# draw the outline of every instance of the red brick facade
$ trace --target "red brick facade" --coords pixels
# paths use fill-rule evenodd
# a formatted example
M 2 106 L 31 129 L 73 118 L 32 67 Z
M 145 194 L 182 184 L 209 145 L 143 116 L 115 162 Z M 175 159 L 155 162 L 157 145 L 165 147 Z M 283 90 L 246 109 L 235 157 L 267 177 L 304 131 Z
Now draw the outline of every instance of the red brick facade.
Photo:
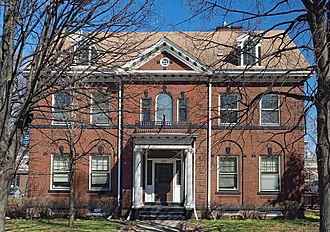
M 258 95 L 270 91 L 269 85 L 272 92 L 281 92 L 300 93 L 304 85 L 298 82 L 303 79 L 299 75 L 287 81 L 277 81 L 275 74 L 251 77 L 247 83 L 242 79 L 233 83 L 224 78 L 222 74 L 212 75 L 184 73 L 194 69 L 191 63 L 180 60 L 174 55 L 167 52 L 161 52 L 137 68 L 140 72 L 153 70 L 155 73 L 148 75 L 148 72 L 130 76 L 121 76 L 111 79 L 102 79 L 102 85 L 105 90 L 110 86 L 116 86 L 111 93 L 110 126 L 105 126 L 101 128 L 89 126 L 89 108 L 84 109 L 84 113 L 79 116 L 86 126 L 79 133 L 80 138 L 75 147 L 77 155 L 89 153 L 78 158 L 76 169 L 76 198 L 86 201 L 97 198 L 115 198 L 119 195 L 124 209 L 132 206 L 133 176 L 134 167 L 133 154 L 135 140 L 134 134 L 157 137 L 162 136 L 179 134 L 189 136 L 194 135 L 193 143 L 194 155 L 193 163 L 194 205 L 197 209 L 209 205 L 221 205 L 242 206 L 247 205 L 268 206 L 286 200 L 302 201 L 303 183 L 304 126 L 302 118 L 304 102 L 279 95 L 280 106 L 279 110 L 280 120 L 278 125 L 266 126 L 260 124 L 260 99 Z M 30 172 L 30 181 L 31 185 L 29 195 L 52 199 L 68 197 L 68 191 L 52 189 L 51 182 L 52 155 L 59 153 L 60 146 L 64 146 L 64 153 L 68 152 L 68 146 L 60 140 L 68 134 L 66 126 L 52 125 L 51 121 L 52 115 L 48 112 L 38 113 L 31 129 Z M 151 100 L 151 122 L 156 121 L 156 98 L 158 94 L 165 92 L 171 96 L 173 101 L 173 124 L 165 128 L 151 127 L 149 131 L 144 128 L 140 129 L 141 113 L 141 99 L 145 98 L 145 90 Z M 109 191 L 90 191 L 90 154 L 98 153 L 97 146 L 92 146 L 99 137 L 107 141 L 103 145 L 103 153 L 111 155 L 110 187 Z M 279 156 L 280 191 L 273 191 L 263 192 L 260 188 L 260 160 L 262 156 Z M 219 190 L 219 177 L 218 158 L 222 155 L 233 156 L 237 157 L 237 174 L 238 188 L 232 191 Z M 239 105 L 239 114 L 242 119 L 239 124 L 231 125 L 224 125 L 219 122 L 220 96 L 229 92 L 238 94 L 240 100 Z M 183 91 L 187 104 L 187 123 L 181 127 L 174 126 L 178 119 L 178 101 L 182 96 Z M 118 195 L 118 150 L 121 158 L 120 192 Z M 158 61 L 165 56 L 171 59 L 171 64 L 167 67 L 162 67 Z M 145 194 L 146 174 L 146 167 L 143 166 L 142 190 Z M 118 107 L 120 103 L 122 108 L 122 121 L 118 121 Z M 73 100 L 73 105 L 79 105 L 79 101 L 84 101 L 82 97 Z M 49 97 L 48 102 L 40 102 L 39 106 L 48 105 L 51 101 Z M 246 113 L 245 108 L 252 102 L 251 109 Z M 122 95 L 122 102 L 118 102 L 119 90 Z M 210 193 L 208 193 L 208 180 L 211 180 Z M 210 115 L 212 125 L 208 128 L 208 119 Z M 94 83 L 88 88 L 94 91 L 93 86 L 101 83 Z M 211 157 L 211 167 L 208 166 L 208 157 Z M 207 114 L 211 104 L 211 115 Z M 119 133 L 119 123 L 123 130 Z M 118 135 L 122 142 L 118 145 Z M 211 176 L 207 176 L 210 167 Z M 212 149 L 207 148 L 210 142 Z M 230 154 L 225 150 L 230 148 Z M 211 93 L 211 102 L 208 101 Z M 259 99 L 253 103 L 254 98 Z M 207 133 L 212 133 L 210 138 Z M 91 146 L 92 150 L 88 151 Z

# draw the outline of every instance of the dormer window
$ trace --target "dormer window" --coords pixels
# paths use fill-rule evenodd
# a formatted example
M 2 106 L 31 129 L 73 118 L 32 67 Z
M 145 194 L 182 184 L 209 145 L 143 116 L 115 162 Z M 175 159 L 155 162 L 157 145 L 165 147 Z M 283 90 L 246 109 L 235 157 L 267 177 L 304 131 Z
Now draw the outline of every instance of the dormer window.
M 83 40 L 78 41 L 75 47 L 75 63 L 78 65 L 91 65 L 95 63 L 98 55 L 97 49 L 96 49 L 95 45 L 91 45 L 87 40 L 81 39 Z
M 237 38 L 237 41 L 238 51 L 240 51 L 240 56 L 238 56 L 238 65 L 241 66 L 261 66 L 261 42 L 259 38 L 245 35 L 244 37 L 240 36 L 242 37 Z

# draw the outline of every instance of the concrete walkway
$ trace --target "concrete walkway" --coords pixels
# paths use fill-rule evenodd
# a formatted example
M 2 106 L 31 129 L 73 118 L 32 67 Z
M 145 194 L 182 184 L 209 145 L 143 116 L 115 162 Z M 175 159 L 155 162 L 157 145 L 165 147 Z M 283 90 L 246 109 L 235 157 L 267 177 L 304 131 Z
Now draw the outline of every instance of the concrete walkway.
M 119 231 L 127 232 L 131 232 L 135 231 L 139 232 L 140 231 L 153 231 L 158 232 L 162 231 L 171 232 L 176 232 L 185 231 L 185 221 L 167 220 L 137 220 L 135 221 L 130 223 L 120 230 Z

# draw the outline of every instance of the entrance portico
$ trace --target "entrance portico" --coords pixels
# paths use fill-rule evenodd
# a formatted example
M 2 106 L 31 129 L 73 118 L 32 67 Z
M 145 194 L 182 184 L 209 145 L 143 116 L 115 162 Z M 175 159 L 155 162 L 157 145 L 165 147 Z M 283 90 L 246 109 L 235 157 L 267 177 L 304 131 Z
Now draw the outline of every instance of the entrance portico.
M 194 144 L 196 136 L 192 135 L 152 134 L 148 135 L 144 134 L 137 134 L 133 136 L 134 141 L 133 158 L 133 200 L 132 208 L 137 209 L 142 208 L 145 202 L 157 202 L 161 204 L 176 203 L 180 203 L 184 205 L 187 210 L 193 210 L 195 205 L 194 196 L 194 183 L 193 178 L 194 172 L 193 168 L 194 156 Z

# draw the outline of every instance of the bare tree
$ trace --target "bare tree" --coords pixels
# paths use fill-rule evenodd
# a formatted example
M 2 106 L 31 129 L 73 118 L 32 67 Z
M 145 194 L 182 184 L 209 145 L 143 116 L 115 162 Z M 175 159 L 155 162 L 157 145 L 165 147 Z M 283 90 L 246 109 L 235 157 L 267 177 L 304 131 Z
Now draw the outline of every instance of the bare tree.
M 68 98 L 72 104 L 66 106 L 62 100 L 62 106 L 52 105 L 52 99 L 46 99 L 46 104 L 39 104 L 39 116 L 38 120 L 45 120 L 49 121 L 51 118 L 61 126 L 52 132 L 40 130 L 44 139 L 42 141 L 58 150 L 56 154 L 66 164 L 62 167 L 63 171 L 67 172 L 68 180 L 67 182 L 69 191 L 69 226 L 73 228 L 76 211 L 77 199 L 76 189 L 79 185 L 76 178 L 79 169 L 84 160 L 88 160 L 90 154 L 95 154 L 100 158 L 107 156 L 106 154 L 115 154 L 115 143 L 108 138 L 117 138 L 118 134 L 111 134 L 111 129 L 109 130 L 109 125 L 114 126 L 116 123 L 112 121 L 116 118 L 109 116 L 113 113 L 110 109 L 115 109 L 115 104 L 110 104 L 116 102 L 117 98 L 115 94 L 110 95 L 114 90 L 109 86 L 105 88 L 99 82 L 95 86 L 85 83 L 82 85 L 67 86 L 64 91 L 53 94 L 54 98 L 60 94 L 64 94 L 64 98 Z M 94 133 L 92 140 L 88 139 L 88 135 L 90 135 Z M 86 118 L 85 115 L 89 115 L 91 110 L 91 118 Z M 110 185 L 109 175 L 106 182 Z M 55 182 L 54 177 L 52 177 L 53 183 Z M 45 114 L 40 114 L 41 111 Z M 107 162 L 109 168 L 109 162 Z M 60 97 L 58 100 L 61 101 Z
M 209 19 L 213 17 L 221 17 L 227 26 L 242 26 L 247 30 L 258 30 L 262 29 L 265 31 L 257 34 L 258 38 L 265 39 L 267 32 L 276 29 L 283 29 L 273 36 L 279 38 L 283 38 L 288 34 L 298 46 L 282 46 L 270 56 L 282 56 L 289 50 L 293 51 L 298 49 L 306 54 L 314 54 L 310 60 L 311 64 L 310 68 L 315 71 L 317 86 L 307 82 L 305 92 L 292 94 L 287 92 L 276 93 L 283 96 L 308 101 L 304 112 L 306 115 L 312 106 L 316 106 L 317 116 L 317 134 L 316 151 L 320 184 L 319 188 L 321 211 L 320 218 L 320 231 L 326 231 L 330 229 L 330 180 L 329 176 L 330 168 L 329 115 L 330 101 L 329 86 L 330 82 L 329 77 L 329 1 L 313 1 L 309 0 L 293 1 L 276 1 L 271 3 L 264 1 L 249 2 L 245 9 L 239 6 L 239 3 L 234 1 L 193 1 L 188 1 L 193 10 L 193 18 L 201 15 Z M 248 70 L 253 66 L 249 66 L 246 70 Z M 262 23 L 267 21 L 266 26 Z M 269 57 L 262 57 L 267 60 Z M 259 99 L 255 98 L 251 102 Z
M 100 63 L 90 63 L 83 59 L 77 59 L 77 57 L 86 57 L 86 50 L 90 57 L 93 53 L 85 47 L 102 46 L 102 42 L 107 38 L 115 38 L 113 44 L 95 55 L 94 60 L 101 60 L 105 54 L 116 54 L 105 62 L 113 64 L 121 59 L 122 55 L 134 51 L 134 47 L 128 36 L 129 32 L 137 30 L 145 25 L 146 19 L 150 12 L 153 2 L 148 0 L 136 2 L 132 0 L 122 1 L 104 1 L 48 0 L 3 0 L 1 7 L 1 22 L 0 81 L 0 182 L 0 231 L 5 231 L 5 215 L 11 180 L 14 178 L 15 162 L 18 150 L 21 146 L 22 140 L 28 126 L 31 122 L 33 113 L 37 108 L 37 102 L 48 97 L 52 94 L 82 80 L 93 73 L 100 70 Z M 83 73 L 72 75 L 63 75 L 80 65 L 87 67 Z M 106 65 L 102 65 L 102 69 L 107 69 Z M 123 33 L 127 39 L 123 40 Z M 82 30 L 89 33 L 81 33 Z M 123 32 L 120 36 L 118 32 Z

